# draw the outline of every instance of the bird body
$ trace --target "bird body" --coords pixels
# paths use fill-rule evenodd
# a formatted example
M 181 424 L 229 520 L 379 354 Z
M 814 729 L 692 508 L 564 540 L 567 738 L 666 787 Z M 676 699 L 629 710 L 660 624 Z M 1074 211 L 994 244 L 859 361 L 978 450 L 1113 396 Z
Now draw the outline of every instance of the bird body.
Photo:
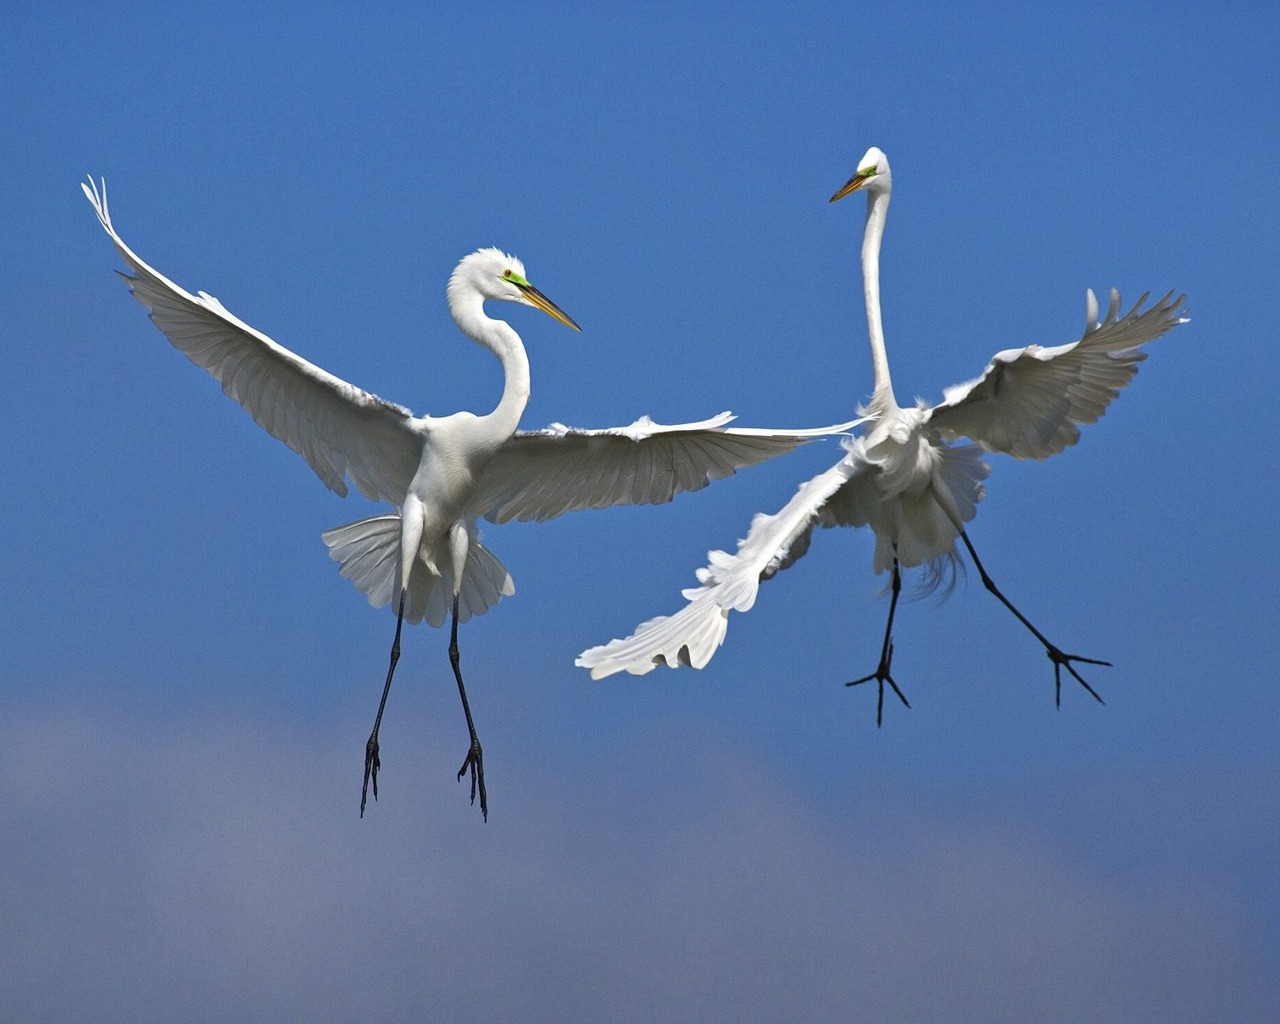
M 939 404 L 900 407 L 893 393 L 880 309 L 879 256 L 893 180 L 885 153 L 874 147 L 863 156 L 856 173 L 831 199 L 832 203 L 854 191 L 865 190 L 868 198 L 861 263 L 875 386 L 868 404 L 860 409 L 862 434 L 842 441 L 846 454 L 836 465 L 801 485 L 793 498 L 776 513 L 757 515 L 734 554 L 712 550 L 707 566 L 697 571 L 699 586 L 683 591 L 687 604 L 674 614 L 645 621 L 629 636 L 583 651 L 575 663 L 598 679 L 620 671 L 643 675 L 658 665 L 704 667 L 725 639 L 729 613 L 752 608 L 760 584 L 807 553 L 814 527 L 869 526 L 875 535 L 874 572 L 891 572 L 890 611 L 877 671 L 847 685 L 877 680 L 880 686 L 879 720 L 885 682 L 907 703 L 891 676 L 892 627 L 900 586 L 900 568 L 926 567 L 925 590 L 946 580 L 958 561 L 957 540 L 964 544 L 988 588 L 1043 644 L 1055 667 L 1055 687 L 1060 694 L 1060 668 L 1065 667 L 1094 697 L 1098 696 L 1071 663 L 1107 664 L 1065 653 L 1048 641 L 994 585 L 964 530 L 985 494 L 985 452 L 1002 452 L 1018 458 L 1043 459 L 1078 441 L 1080 426 L 1094 422 L 1132 377 L 1144 355 L 1140 347 L 1186 320 L 1178 314 L 1185 297 L 1169 293 L 1143 311 L 1146 295 L 1122 318 L 1118 293 L 1113 290 L 1107 314 L 1100 321 L 1094 292 L 1088 291 L 1085 333 L 1078 341 L 1054 347 L 1030 346 L 998 352 L 978 379 L 948 388 Z
M 515 592 L 509 573 L 478 539 L 477 521 L 545 520 L 576 509 L 663 502 L 827 434 L 845 431 L 850 423 L 794 431 L 729 427 L 730 413 L 692 423 L 664 426 L 644 417 L 624 427 L 585 431 L 556 424 L 537 432 L 517 429 L 530 395 L 530 366 L 523 343 L 512 326 L 485 313 L 486 300 L 504 301 L 537 308 L 577 331 L 579 325 L 527 281 L 521 261 L 494 248 L 482 248 L 462 259 L 449 278 L 445 298 L 460 331 L 499 358 L 505 382 L 496 408 L 481 416 L 464 410 L 444 417 L 420 416 L 347 383 L 282 346 L 234 316 L 213 295 L 187 292 L 140 259 L 116 233 L 107 207 L 105 187 L 90 180 L 81 187 L 130 272 L 122 276 L 173 346 L 206 371 L 266 430 L 301 455 L 329 488 L 345 496 L 348 478 L 367 497 L 398 508 L 326 531 L 323 537 L 340 569 L 376 606 L 395 605 L 398 617 L 390 664 L 374 729 L 367 744 L 365 786 L 378 784 L 378 728 L 398 656 L 401 623 L 425 619 L 438 627 L 452 613 L 450 655 L 473 744 L 458 778 L 471 770 L 473 802 L 478 788 L 483 812 L 488 815 L 480 752 L 458 661 L 456 626 Z
M 945 580 L 954 559 L 954 545 L 964 524 L 972 519 L 985 493 L 983 482 L 990 471 L 977 445 L 952 446 L 942 442 L 928 421 L 927 408 L 896 409 L 893 413 L 877 419 L 869 432 L 846 443 L 849 479 L 826 503 L 822 523 L 826 526 L 871 527 L 875 538 L 873 570 L 877 575 L 891 569 L 895 558 L 904 569 L 927 565 L 932 581 Z

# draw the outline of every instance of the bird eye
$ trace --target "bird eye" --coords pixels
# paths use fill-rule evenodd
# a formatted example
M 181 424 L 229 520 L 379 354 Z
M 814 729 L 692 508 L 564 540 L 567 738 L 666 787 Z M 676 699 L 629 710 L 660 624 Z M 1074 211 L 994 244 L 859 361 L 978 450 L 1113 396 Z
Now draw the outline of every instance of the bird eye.
M 503 275 L 504 278 L 510 278 L 512 275 L 512 271 L 509 269 L 505 269 Z

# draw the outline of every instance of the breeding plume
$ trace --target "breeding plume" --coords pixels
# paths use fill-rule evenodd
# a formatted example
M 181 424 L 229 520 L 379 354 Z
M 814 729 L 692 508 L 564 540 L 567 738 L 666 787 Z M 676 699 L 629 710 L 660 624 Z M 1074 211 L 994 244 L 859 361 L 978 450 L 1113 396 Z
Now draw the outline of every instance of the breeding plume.
M 92 180 L 82 188 L 131 273 L 124 279 L 172 345 L 220 382 L 224 393 L 242 405 L 260 426 L 301 455 L 329 488 L 345 496 L 348 478 L 367 497 L 399 508 L 327 531 L 322 536 L 340 570 L 377 607 L 393 605 L 398 615 L 387 675 L 366 750 L 361 815 L 371 782 L 375 799 L 380 766 L 378 732 L 400 650 L 401 625 L 425 619 L 436 627 L 451 618 L 450 659 L 471 740 L 458 779 L 470 774 L 471 798 L 488 818 L 482 754 L 460 669 L 457 626 L 515 592 L 508 570 L 478 540 L 476 521 L 546 520 L 569 511 L 615 505 L 660 503 L 787 451 L 815 437 L 848 429 L 851 424 L 791 431 L 728 427 L 728 412 L 694 424 L 660 425 L 644 417 L 625 427 L 596 430 L 571 429 L 558 424 L 532 433 L 516 429 L 530 394 L 530 365 L 520 337 L 506 322 L 485 315 L 486 299 L 538 308 L 575 331 L 579 326 L 527 280 L 522 262 L 493 248 L 480 249 L 461 260 L 445 290 L 452 318 L 467 337 L 495 353 L 505 374 L 502 396 L 492 413 L 418 416 L 331 375 L 239 320 L 210 294 L 189 293 L 144 263 L 114 231 L 104 193 Z
M 963 543 L 987 588 L 1043 645 L 1054 666 L 1055 699 L 1060 701 L 1063 667 L 1097 700 L 1102 700 L 1076 668 L 1076 663 L 1107 665 L 1105 661 L 1068 654 L 1048 640 L 1000 591 L 983 566 L 965 530 L 985 492 L 982 482 L 990 471 L 982 458 L 983 450 L 1041 460 L 1077 442 L 1080 426 L 1097 421 L 1146 356 L 1139 347 L 1186 320 L 1178 314 L 1186 297 L 1168 293 L 1144 312 L 1145 295 L 1122 317 L 1119 294 L 1112 289 L 1107 315 L 1100 321 L 1095 295 L 1088 291 L 1085 333 L 1079 341 L 1054 347 L 1030 346 L 998 352 L 978 379 L 946 389 L 941 403 L 901 408 L 892 388 L 880 312 L 879 255 L 891 192 L 890 166 L 881 149 L 867 151 L 853 177 L 830 198 L 832 203 L 859 189 L 867 192 L 867 211 L 861 255 L 866 311 L 874 372 L 874 388 L 859 436 L 844 440 L 845 458 L 803 485 L 776 514 L 758 514 L 734 555 L 715 550 L 697 576 L 700 585 L 683 591 L 688 604 L 675 614 L 646 621 L 631 636 L 585 651 L 576 661 L 597 679 L 622 670 L 643 675 L 658 665 L 704 667 L 724 640 L 729 611 L 747 612 L 755 602 L 759 583 L 791 565 L 808 550 L 814 526 L 869 526 L 875 535 L 874 572 L 891 572 L 888 618 L 876 671 L 846 685 L 878 682 L 877 723 L 881 720 L 885 684 L 908 704 L 891 673 L 894 621 L 903 568 L 926 567 L 926 588 L 947 578 L 957 562 L 956 540 Z M 976 444 L 953 444 L 966 437 Z

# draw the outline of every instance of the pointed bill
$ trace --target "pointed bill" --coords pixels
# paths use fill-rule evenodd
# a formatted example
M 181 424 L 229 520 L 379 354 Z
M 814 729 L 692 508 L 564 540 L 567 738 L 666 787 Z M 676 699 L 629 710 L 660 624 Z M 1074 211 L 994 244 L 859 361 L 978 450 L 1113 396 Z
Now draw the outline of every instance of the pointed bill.
M 532 305 L 556 319 L 563 324 L 577 331 L 581 331 L 580 326 L 553 302 L 539 291 L 536 287 L 523 280 L 518 281 L 512 280 Z
M 875 175 L 875 166 L 865 169 L 861 169 L 843 186 L 830 198 L 829 202 L 833 203 L 866 185 Z

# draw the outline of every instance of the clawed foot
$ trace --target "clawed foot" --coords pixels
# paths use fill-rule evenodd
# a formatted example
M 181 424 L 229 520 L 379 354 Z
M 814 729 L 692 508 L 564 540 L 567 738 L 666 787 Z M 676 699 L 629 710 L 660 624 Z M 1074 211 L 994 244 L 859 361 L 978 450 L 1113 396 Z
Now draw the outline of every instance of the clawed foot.
M 1003 594 L 986 571 L 966 533 L 962 530 L 960 536 L 981 576 L 984 586 L 995 597 L 1041 642 L 1054 665 L 1055 681 L 1055 704 L 1060 707 L 1061 689 L 1061 670 L 1064 666 L 1082 687 L 1100 703 L 1105 703 L 1100 696 L 1079 673 L 1073 666 L 1073 662 L 1111 667 L 1111 662 L 1067 654 L 1050 642 Z
M 475 804 L 478 790 L 480 801 L 480 807 L 483 817 L 487 822 L 487 795 L 485 786 L 482 755 L 482 749 L 478 740 L 473 737 L 471 747 L 457 775 L 460 782 L 470 770 L 471 782 L 471 804 Z
M 1071 663 L 1074 662 L 1111 667 L 1111 662 L 1074 655 L 1066 654 L 1054 645 L 1046 643 L 1046 654 L 1054 664 L 1055 682 L 1055 704 L 1060 707 L 1061 693 L 1061 670 L 1064 666 L 1068 671 L 1084 689 L 1100 703 L 1106 704 L 1101 697 L 1079 673 Z
M 377 775 L 380 768 L 379 747 L 376 732 L 367 741 L 366 749 L 364 778 L 360 811 L 360 816 L 363 817 L 371 780 L 373 791 L 374 800 L 377 801 Z
M 869 675 L 845 684 L 848 688 L 874 680 L 878 682 L 877 721 L 878 728 L 882 725 L 882 717 L 885 683 L 888 683 L 903 705 L 910 709 L 909 703 L 890 674 L 890 669 L 893 652 L 893 645 L 890 641 L 886 646 L 876 671 Z

